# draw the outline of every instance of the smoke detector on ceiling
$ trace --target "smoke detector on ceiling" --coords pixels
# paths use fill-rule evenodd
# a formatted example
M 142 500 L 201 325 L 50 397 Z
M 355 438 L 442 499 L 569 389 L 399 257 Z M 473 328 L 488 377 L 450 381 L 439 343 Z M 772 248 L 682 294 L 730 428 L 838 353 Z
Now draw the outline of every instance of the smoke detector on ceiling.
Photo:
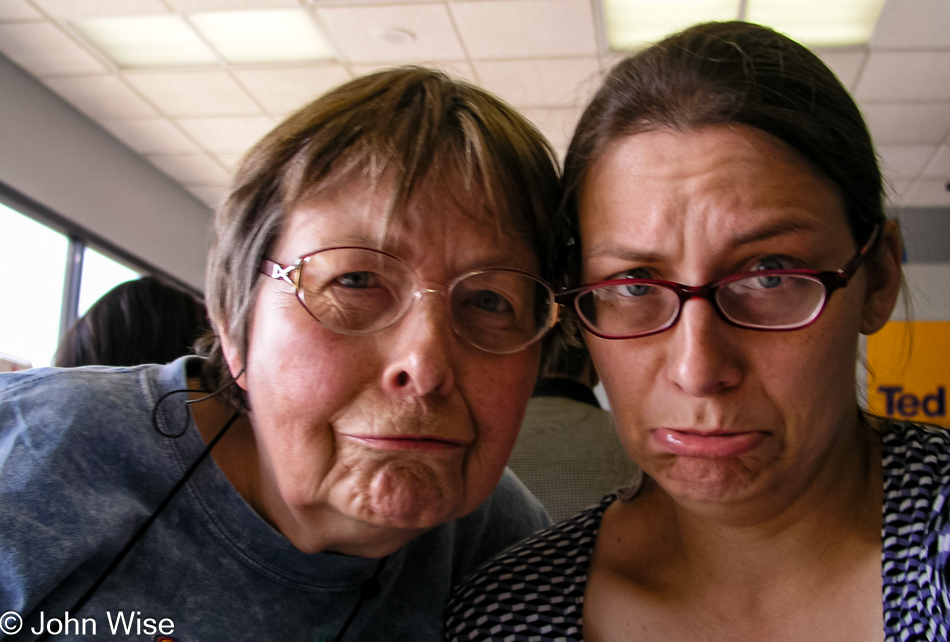
M 417 37 L 415 33 L 407 29 L 399 28 L 385 28 L 376 31 L 373 35 L 377 40 L 393 45 L 406 45 L 416 41 Z

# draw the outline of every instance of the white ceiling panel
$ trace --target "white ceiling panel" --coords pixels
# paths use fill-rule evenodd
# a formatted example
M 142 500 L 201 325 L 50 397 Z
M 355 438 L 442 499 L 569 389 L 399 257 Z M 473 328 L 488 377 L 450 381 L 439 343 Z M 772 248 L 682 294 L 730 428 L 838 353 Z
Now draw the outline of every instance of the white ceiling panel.
M 915 181 L 911 187 L 907 190 L 903 197 L 903 204 L 911 206 L 950 207 L 950 190 L 947 189 L 947 180 L 933 179 L 920 179 Z
M 948 30 L 950 26 L 950 3 L 946 0 L 888 0 L 880 17 L 871 41 L 871 46 L 876 49 L 950 49 L 950 38 Z
M 600 66 L 597 58 L 571 59 L 518 60 L 498 61 L 475 61 L 474 66 L 478 77 L 487 89 L 496 93 L 517 107 L 571 107 L 586 104 L 600 82 Z
M 0 21 L 19 20 L 42 19 L 44 16 L 25 0 L 0 0 Z
M 911 178 L 917 176 L 933 155 L 937 148 L 933 145 L 892 146 L 888 145 L 878 145 L 877 150 L 881 159 L 882 170 L 888 179 L 893 180 L 904 178 Z
M 933 143 L 944 140 L 950 130 L 950 104 L 899 104 L 895 103 L 877 104 L 872 103 L 861 106 L 876 145 L 900 145 Z
M 0 24 L 0 51 L 30 72 L 38 76 L 80 74 L 102 72 L 107 71 L 106 66 L 62 31 L 58 26 L 48 22 Z
M 425 61 L 425 66 L 443 71 L 451 77 L 460 79 L 477 84 L 478 82 L 471 64 L 465 61 L 441 62 L 433 62 Z M 389 64 L 378 64 L 376 65 L 351 65 L 350 67 L 355 77 L 391 68 L 395 65 Z
M 264 136 L 276 124 L 273 118 L 262 116 L 254 117 L 206 118 L 184 118 L 175 120 L 179 126 L 205 149 L 214 154 L 241 154 Z
M 168 13 L 168 7 L 160 0 L 32 0 L 35 4 L 52 17 L 68 19 L 95 17 Z
M 303 3 L 298 0 L 164 0 L 174 11 L 185 13 L 216 11 L 232 11 L 289 8 L 299 8 Z
M 211 156 L 204 154 L 174 154 L 172 155 L 146 155 L 147 159 L 172 178 L 186 185 L 204 185 L 219 186 L 226 185 L 230 179 L 229 173 L 215 160 Z
M 946 144 L 941 146 L 921 174 L 927 178 L 940 178 L 945 179 L 948 184 L 950 184 L 950 144 Z
M 231 116 L 261 115 L 261 110 L 255 102 L 226 71 L 196 71 L 176 73 L 126 73 L 126 80 L 145 96 L 166 115 L 172 117 Z
M 950 50 L 943 52 L 872 52 L 865 67 L 854 94 L 860 100 L 877 101 L 924 102 L 950 101 Z M 912 74 L 906 73 L 907 68 L 917 70 Z
M 142 119 L 104 120 L 100 123 L 114 135 L 135 151 L 141 154 L 167 154 L 198 153 L 202 151 L 195 142 L 187 136 L 169 120 L 160 118 Z
M 464 44 L 470 56 L 474 59 L 548 58 L 597 55 L 597 48 L 592 10 L 589 0 L 489 0 L 478 2 L 452 2 L 450 8 Z
M 825 64 L 829 66 L 848 90 L 853 92 L 868 54 L 866 50 L 859 50 L 837 51 L 825 49 L 816 52 Z
M 137 118 L 158 117 L 158 113 L 153 107 L 119 78 L 112 75 L 98 75 L 48 78 L 44 82 L 60 95 L 93 119 Z
M 270 113 L 276 115 L 283 115 L 294 111 L 313 99 L 350 79 L 350 74 L 340 65 L 313 67 L 237 70 L 232 73 L 249 93 Z
M 522 110 L 523 115 L 533 122 L 557 150 L 566 150 L 582 110 L 579 106 L 569 108 L 538 108 Z
M 908 191 L 914 180 L 906 179 L 885 180 L 885 198 L 889 204 L 902 204 L 903 195 Z
M 464 60 L 466 56 L 445 5 L 441 3 L 429 4 L 383 5 L 364 5 L 341 7 L 317 8 L 316 12 L 320 21 L 326 28 L 329 37 L 345 60 L 356 63 L 392 63 L 429 60 L 453 61 Z
M 227 189 L 222 186 L 207 186 L 193 185 L 185 187 L 188 191 L 211 208 L 215 208 L 223 202 L 227 193 Z

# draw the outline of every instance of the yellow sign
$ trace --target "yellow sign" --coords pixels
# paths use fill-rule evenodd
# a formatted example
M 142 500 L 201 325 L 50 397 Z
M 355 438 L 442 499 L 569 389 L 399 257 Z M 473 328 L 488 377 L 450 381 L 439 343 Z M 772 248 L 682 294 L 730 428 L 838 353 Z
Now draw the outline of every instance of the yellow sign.
M 950 321 L 918 321 L 914 322 L 889 322 L 882 330 L 868 338 L 867 356 L 868 362 L 868 395 L 870 411 L 875 414 L 901 419 L 930 423 L 950 427 L 947 411 L 947 389 L 950 385 Z

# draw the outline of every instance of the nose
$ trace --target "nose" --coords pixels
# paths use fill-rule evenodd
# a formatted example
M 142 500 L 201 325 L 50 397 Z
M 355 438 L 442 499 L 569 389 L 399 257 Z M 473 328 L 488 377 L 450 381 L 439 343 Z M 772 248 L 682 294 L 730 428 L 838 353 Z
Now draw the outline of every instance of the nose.
M 743 373 L 741 355 L 729 337 L 736 331 L 719 317 L 711 302 L 702 298 L 694 298 L 684 301 L 677 324 L 668 331 L 672 334 L 667 358 L 669 376 L 673 383 L 690 396 L 701 397 L 720 394 L 739 385 Z
M 391 392 L 410 396 L 447 395 L 455 386 L 451 355 L 451 348 L 455 338 L 443 297 L 439 290 L 425 289 L 417 292 L 411 308 L 393 329 L 393 333 L 383 333 L 379 339 L 383 341 L 391 341 L 389 360 L 383 374 L 383 389 Z

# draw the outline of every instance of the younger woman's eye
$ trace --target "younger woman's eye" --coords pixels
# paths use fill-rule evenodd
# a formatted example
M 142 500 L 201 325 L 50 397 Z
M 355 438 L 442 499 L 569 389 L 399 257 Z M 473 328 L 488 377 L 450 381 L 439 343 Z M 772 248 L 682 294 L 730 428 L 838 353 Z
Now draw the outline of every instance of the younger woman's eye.
M 801 267 L 798 263 L 789 257 L 776 255 L 772 255 L 757 259 L 751 268 L 751 271 L 770 270 L 778 270 L 793 269 Z

